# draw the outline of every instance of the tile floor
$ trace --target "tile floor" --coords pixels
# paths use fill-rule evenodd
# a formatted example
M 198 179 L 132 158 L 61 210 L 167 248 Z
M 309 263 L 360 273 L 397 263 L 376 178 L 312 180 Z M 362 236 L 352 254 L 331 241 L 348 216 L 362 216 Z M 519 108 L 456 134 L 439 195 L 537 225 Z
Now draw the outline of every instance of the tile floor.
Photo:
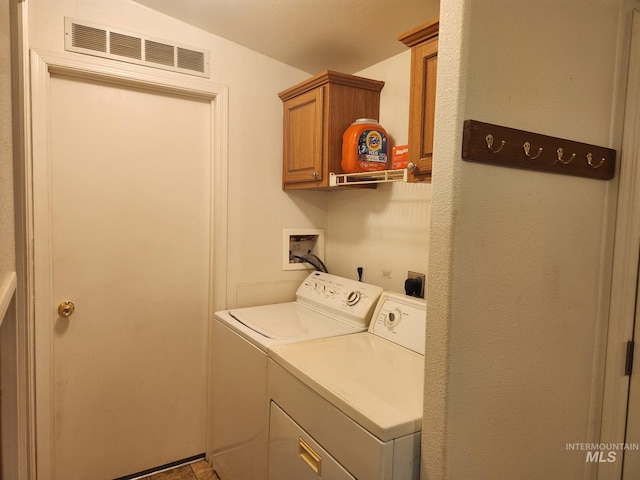
M 177 467 L 173 469 L 155 474 L 147 477 L 147 480 L 219 480 L 219 478 L 208 463 L 203 460 L 193 463 Z

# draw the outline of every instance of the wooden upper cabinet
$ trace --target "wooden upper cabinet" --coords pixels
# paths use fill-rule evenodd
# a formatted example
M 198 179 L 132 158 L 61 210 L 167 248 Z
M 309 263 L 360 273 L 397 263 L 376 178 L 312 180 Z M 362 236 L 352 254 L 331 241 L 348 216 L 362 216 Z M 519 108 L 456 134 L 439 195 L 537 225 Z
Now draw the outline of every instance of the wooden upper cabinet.
M 438 46 L 439 19 L 434 20 L 419 26 L 401 35 L 398 39 L 411 49 L 410 107 L 409 112 L 409 133 L 408 137 L 409 149 L 409 162 L 416 166 L 410 170 L 408 175 L 409 181 L 431 181 L 431 177 L 433 154 L 433 146 Z
M 283 189 L 322 189 L 329 188 L 329 172 L 341 173 L 342 137 L 345 130 L 358 118 L 370 118 L 379 119 L 380 93 L 384 82 L 331 71 L 326 71 L 278 94 L 283 103 Z
M 288 133 L 284 137 L 284 160 L 283 183 L 302 183 L 312 181 L 322 182 L 323 174 L 323 147 L 322 128 L 317 127 L 323 125 L 323 88 L 317 88 L 284 102 L 284 131 Z

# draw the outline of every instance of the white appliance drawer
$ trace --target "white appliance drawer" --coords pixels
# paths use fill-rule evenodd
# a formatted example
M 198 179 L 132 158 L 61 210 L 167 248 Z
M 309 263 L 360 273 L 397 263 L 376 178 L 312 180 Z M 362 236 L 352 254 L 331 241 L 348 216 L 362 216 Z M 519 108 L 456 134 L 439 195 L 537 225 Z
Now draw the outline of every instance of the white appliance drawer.
M 319 479 L 342 480 L 356 480 L 346 470 L 317 443 L 275 403 L 271 401 L 270 418 L 269 449 L 269 480 L 315 480 Z

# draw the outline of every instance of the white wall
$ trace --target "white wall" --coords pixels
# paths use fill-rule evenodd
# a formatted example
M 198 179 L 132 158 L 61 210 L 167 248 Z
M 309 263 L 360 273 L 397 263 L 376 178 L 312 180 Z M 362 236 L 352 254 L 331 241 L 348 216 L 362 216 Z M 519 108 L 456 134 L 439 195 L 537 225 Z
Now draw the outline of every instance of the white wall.
M 429 276 L 423 473 L 433 479 L 579 478 L 586 468 L 583 455 L 565 452 L 565 442 L 594 440 L 597 435 L 600 375 L 612 228 L 611 208 L 616 183 L 472 164 L 460 160 L 462 120 L 470 118 L 616 148 L 612 131 L 618 23 L 617 0 L 514 2 L 506 0 L 449 0 L 442 3 L 434 178 L 433 185 L 393 185 L 366 192 L 286 192 L 281 191 L 282 109 L 277 92 L 307 78 L 307 74 L 125 0 L 29 0 L 31 48 L 63 51 L 63 16 L 211 49 L 213 81 L 229 85 L 229 218 L 228 307 L 262 302 L 266 291 L 271 297 L 289 298 L 304 273 L 281 271 L 282 228 L 327 228 L 327 264 L 332 272 L 354 278 L 357 264 L 365 264 L 365 280 L 399 291 L 407 269 L 427 271 Z M 408 93 L 409 54 L 402 54 L 359 74 L 386 81 L 380 121 L 399 144 L 405 141 Z M 382 270 L 391 271 L 391 280 L 382 279 Z
M 612 131 L 615 118 L 618 26 L 618 0 L 535 2 L 453 0 L 442 3 L 436 127 L 429 277 L 422 472 L 425 478 L 452 479 L 563 479 L 592 478 L 596 466 L 585 463 L 585 452 L 566 452 L 565 443 L 598 441 L 604 347 L 616 181 L 603 181 L 469 163 L 461 160 L 462 122 L 469 118 L 618 149 L 619 132 Z
M 376 192 L 337 192 L 281 191 L 282 136 L 282 105 L 277 93 L 309 77 L 307 74 L 221 38 L 192 27 L 127 0 L 28 0 L 30 11 L 30 39 L 32 48 L 64 51 L 63 17 L 67 16 L 112 27 L 210 49 L 212 80 L 229 86 L 229 167 L 228 306 L 240 306 L 291 299 L 306 271 L 282 271 L 282 229 L 287 228 L 325 228 L 327 262 L 331 273 L 353 277 L 357 266 L 364 263 L 366 280 L 388 289 L 401 290 L 408 269 L 426 273 L 430 185 L 381 186 Z M 397 143 L 406 143 L 408 115 L 409 55 L 408 51 L 357 74 L 384 80 L 380 120 Z M 382 277 L 383 269 L 392 273 L 390 280 Z
M 10 27 L 9 2 L 5 0 L 0 0 L 0 31 L 3 35 L 0 39 L 0 112 L 3 127 L 0 131 L 0 280 L 8 272 L 15 272 L 15 258 L 13 200 L 13 141 L 12 137 L 11 68 Z
M 64 16 L 211 50 L 211 80 L 229 86 L 229 192 L 228 259 L 217 259 L 228 263 L 228 306 L 262 303 L 272 298 L 290 299 L 304 273 L 282 271 L 281 247 L 283 227 L 326 228 L 327 213 L 318 196 L 308 192 L 304 195 L 286 194 L 281 190 L 282 104 L 276 93 L 310 76 L 305 73 L 233 43 L 190 26 L 127 0 L 28 0 L 30 9 L 30 39 L 32 48 L 60 51 L 64 49 Z
M 363 281 L 381 286 L 386 290 L 404 292 L 404 281 L 409 270 L 426 274 L 428 261 L 429 227 L 431 200 L 431 184 L 413 184 L 396 183 L 379 185 L 376 190 L 347 190 L 328 192 L 328 268 L 332 273 L 351 278 L 357 278 L 357 266 L 364 266 Z M 387 130 L 390 146 L 407 144 L 409 109 L 410 52 L 407 48 L 407 51 L 357 73 L 361 76 L 384 81 L 385 85 L 381 93 L 380 124 Z
M 0 126 L 0 201 L 0 286 L 4 283 L 6 278 L 16 270 L 15 253 L 13 183 L 12 95 L 11 94 L 12 73 L 11 66 L 11 50 L 10 5 L 7 0 L 0 0 Z M 18 378 L 16 334 L 16 321 L 15 302 L 11 301 L 8 311 L 0 310 L 0 462 L 0 478 L 18 478 Z M 0 305 L 12 297 L 13 291 L 0 289 Z

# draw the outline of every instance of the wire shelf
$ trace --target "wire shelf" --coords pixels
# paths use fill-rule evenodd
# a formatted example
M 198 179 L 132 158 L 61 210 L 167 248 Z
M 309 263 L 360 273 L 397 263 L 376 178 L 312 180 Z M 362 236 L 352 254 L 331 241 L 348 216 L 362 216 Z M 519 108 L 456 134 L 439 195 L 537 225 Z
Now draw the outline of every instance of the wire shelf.
M 331 172 L 329 182 L 330 187 L 383 183 L 398 182 L 407 182 L 407 169 L 397 169 L 395 170 L 388 170 L 373 172 L 364 172 L 344 174 L 338 174 Z

